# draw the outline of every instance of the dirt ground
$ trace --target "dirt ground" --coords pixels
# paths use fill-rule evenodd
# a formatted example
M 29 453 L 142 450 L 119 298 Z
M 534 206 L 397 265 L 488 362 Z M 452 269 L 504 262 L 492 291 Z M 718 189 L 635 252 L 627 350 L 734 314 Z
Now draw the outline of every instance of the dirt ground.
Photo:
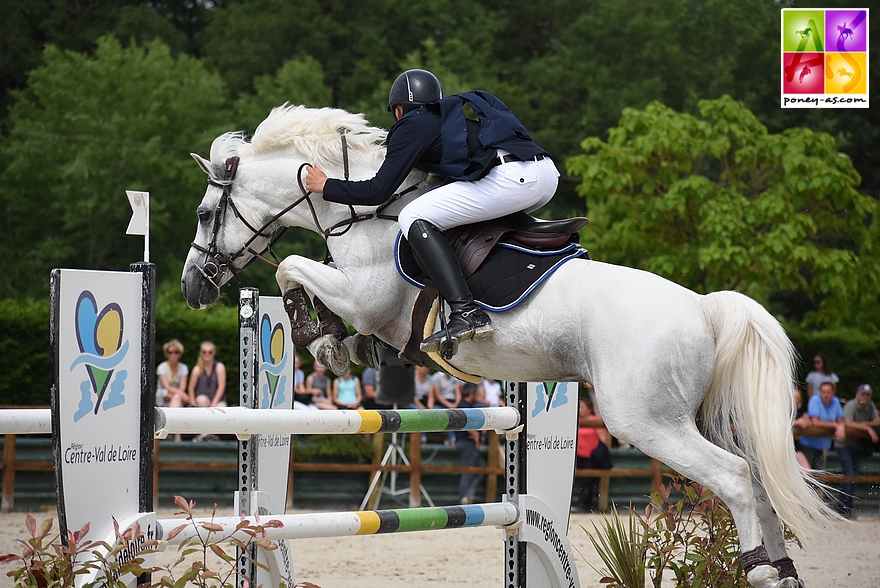
M 420 586 L 466 586 L 470 588 L 497 588 L 503 585 L 503 568 L 502 531 L 489 527 L 356 537 L 326 538 L 295 541 L 291 543 L 297 582 L 309 581 L 323 588 L 410 588 Z M 794 550 L 791 555 L 808 588 L 842 587 L 853 588 L 876 588 L 880 575 L 880 518 L 865 518 L 829 531 L 825 536 L 807 545 L 805 551 Z M 602 565 L 584 529 L 593 530 L 592 522 L 600 523 L 601 515 L 572 514 L 569 534 L 582 587 L 599 587 L 600 576 L 592 567 Z M 0 553 L 21 552 L 16 540 L 26 535 L 24 513 L 0 513 Z M 176 560 L 175 547 L 158 556 L 158 563 L 166 565 Z M 5 573 L 14 566 L 0 566 L 0 586 L 12 585 Z M 159 518 L 172 518 L 172 511 L 161 511 Z M 35 513 L 38 521 L 55 513 Z

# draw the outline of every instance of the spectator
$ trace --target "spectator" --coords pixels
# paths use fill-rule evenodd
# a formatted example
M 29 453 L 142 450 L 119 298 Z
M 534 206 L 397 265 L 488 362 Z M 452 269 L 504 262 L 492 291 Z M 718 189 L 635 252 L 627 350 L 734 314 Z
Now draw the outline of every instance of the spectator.
M 819 427 L 828 432 L 828 436 L 810 436 L 802 435 L 800 441 L 803 451 L 809 462 L 811 469 L 818 470 L 825 469 L 825 452 L 831 449 L 832 436 L 838 440 L 843 440 L 845 436 L 844 417 L 840 402 L 835 396 L 833 383 L 825 381 L 821 384 L 819 395 L 811 397 L 808 403 L 807 413 L 810 418 L 812 427 Z
M 452 409 L 458 407 L 462 397 L 461 392 L 463 382 L 452 376 L 443 372 L 437 372 L 432 376 L 433 384 L 429 398 L 428 408 Z M 454 432 L 448 432 L 444 445 L 454 445 L 456 441 L 456 436 Z
M 336 408 L 331 399 L 330 394 L 332 388 L 330 378 L 326 376 L 326 366 L 315 360 L 313 363 L 313 373 L 306 378 L 305 385 L 305 393 L 309 395 L 313 405 L 322 410 L 335 410 Z
M 432 377 L 432 383 L 433 385 L 428 408 L 456 408 L 461 400 L 462 396 L 462 386 L 463 382 L 452 376 L 443 372 L 437 372 Z
M 808 373 L 806 378 L 807 394 L 807 399 L 819 395 L 820 386 L 824 382 L 828 382 L 832 383 L 834 395 L 836 392 L 839 378 L 832 370 L 830 364 L 827 358 L 824 354 L 816 354 L 813 361 L 814 370 Z
M 314 402 L 314 395 L 306 389 L 305 378 L 304 372 L 301 368 L 301 358 L 299 354 L 295 354 L 295 379 L 293 408 L 296 410 L 318 410 L 318 406 Z
M 430 403 L 430 398 L 433 385 L 433 378 L 429 375 L 427 367 L 417 365 L 415 368 L 415 373 L 414 377 L 415 383 L 413 404 L 409 407 L 415 409 L 426 409 Z
M 609 448 L 610 436 L 607 429 L 587 426 L 589 421 L 596 421 L 600 418 L 593 414 L 592 401 L 588 398 L 582 398 L 579 403 L 578 424 L 578 433 L 576 453 L 576 468 L 581 469 L 611 469 L 613 465 Z M 598 497 L 598 478 L 576 478 L 578 490 L 578 506 L 582 512 L 590 512 L 595 508 L 594 497 Z
M 371 368 L 365 368 L 361 376 L 361 384 L 363 395 L 363 400 L 362 404 L 364 409 L 372 410 L 384 408 L 377 401 L 377 373 L 375 369 Z
M 189 400 L 191 405 L 201 407 L 226 407 L 226 372 L 224 364 L 216 360 L 216 347 L 211 341 L 203 341 L 200 347 L 200 354 L 189 383 Z M 217 440 L 217 435 L 204 433 L 192 439 L 194 443 L 209 440 Z
M 342 376 L 333 381 L 333 393 L 332 398 L 334 405 L 341 409 L 360 409 L 363 396 L 359 379 L 353 375 L 349 366 L 348 371 Z
M 475 467 L 479 465 L 480 449 L 481 440 L 479 431 L 458 431 L 454 433 L 456 440 L 456 447 L 459 453 L 461 466 L 470 467 Z M 463 473 L 460 478 L 459 487 L 459 504 L 470 504 L 474 502 L 477 489 L 483 476 L 479 474 Z M 458 404 L 458 408 L 467 408 L 486 407 L 484 403 L 477 402 L 478 385 L 471 383 L 462 385 L 461 398 Z
M 200 347 L 200 354 L 196 365 L 192 372 L 192 377 L 189 383 L 189 400 L 191 405 L 202 407 L 226 407 L 226 372 L 224 364 L 216 360 L 216 347 L 211 341 L 204 341 Z
M 163 345 L 163 350 L 166 360 L 157 366 L 157 383 L 156 406 L 167 406 L 173 408 L 185 407 L 189 402 L 187 387 L 188 367 L 180 361 L 184 348 L 178 340 L 174 339 Z M 179 442 L 181 438 L 180 434 L 174 434 L 174 440 Z
M 504 400 L 500 383 L 491 378 L 485 377 L 482 381 L 479 387 L 478 397 L 478 401 L 483 403 L 490 407 L 498 407 L 504 405 Z
M 855 476 L 861 474 L 861 464 L 863 455 L 871 455 L 874 444 L 878 442 L 878 436 L 873 427 L 880 426 L 880 416 L 872 400 L 872 387 L 867 384 L 863 384 L 858 387 L 854 401 L 847 402 L 843 409 L 844 421 L 846 427 L 850 429 L 859 429 L 867 432 L 869 439 L 863 439 L 859 437 L 849 436 L 837 441 L 836 446 L 842 470 L 844 476 Z M 852 517 L 852 508 L 856 486 L 855 482 L 844 482 L 841 487 L 842 493 L 839 499 L 839 509 L 841 514 L 848 518 Z
M 794 388 L 792 393 L 796 409 L 796 415 L 792 425 L 797 435 L 794 439 L 794 443 L 797 461 L 799 465 L 805 469 L 810 469 L 810 464 L 804 452 L 800 442 L 800 435 L 801 431 L 809 427 L 811 423 L 811 419 L 807 414 L 806 408 L 804 407 L 802 394 L 800 388 Z

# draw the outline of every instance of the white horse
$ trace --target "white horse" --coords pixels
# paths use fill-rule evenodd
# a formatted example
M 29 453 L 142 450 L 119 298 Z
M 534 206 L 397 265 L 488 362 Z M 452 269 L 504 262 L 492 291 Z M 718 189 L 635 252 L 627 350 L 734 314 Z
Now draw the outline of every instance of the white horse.
M 578 258 L 563 265 L 523 303 L 506 312 L 493 315 L 494 338 L 479 342 L 464 342 L 450 364 L 467 373 L 513 381 L 587 381 L 593 384 L 607 430 L 715 492 L 730 508 L 738 529 L 743 562 L 750 583 L 757 588 L 802 587 L 786 549 L 780 519 L 802 538 L 816 533 L 837 516 L 817 496 L 815 481 L 796 462 L 791 435 L 794 350 L 782 327 L 762 306 L 735 291 L 700 295 L 648 272 Z M 372 334 L 401 350 L 410 335 L 409 314 L 418 290 L 399 277 L 392 257 L 398 223 L 375 217 L 343 229 L 352 213 L 349 207 L 302 194 L 302 163 L 316 163 L 332 177 L 342 177 L 344 165 L 339 129 L 346 130 L 351 180 L 370 179 L 383 160 L 382 130 L 368 126 L 363 117 L 338 110 L 286 106 L 274 109 L 248 142 L 241 132 L 222 135 L 212 145 L 210 162 L 194 155 L 211 182 L 198 209 L 199 226 L 182 274 L 182 292 L 192 308 L 203 308 L 217 300 L 220 286 L 268 244 L 271 233 L 282 226 L 300 227 L 326 235 L 333 265 L 292 255 L 279 264 L 276 277 L 283 294 L 301 286 L 363 334 Z M 413 172 L 402 187 L 418 186 L 382 212 L 394 214 L 432 182 L 423 172 Z M 313 352 L 336 343 L 330 336 L 316 338 L 308 347 Z M 236 174 L 227 174 L 223 163 L 233 156 L 241 158 Z M 370 216 L 376 207 L 355 207 L 354 212 Z

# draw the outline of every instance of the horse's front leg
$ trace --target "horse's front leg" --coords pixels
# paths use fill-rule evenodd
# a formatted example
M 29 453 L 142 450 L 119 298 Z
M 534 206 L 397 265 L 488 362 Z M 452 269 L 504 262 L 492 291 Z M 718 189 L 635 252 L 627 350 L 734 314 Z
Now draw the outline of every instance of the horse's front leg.
M 351 280 L 342 272 L 326 265 L 299 256 L 290 256 L 281 263 L 276 273 L 276 279 L 283 294 L 284 305 L 291 321 L 291 337 L 295 347 L 308 349 L 317 360 L 326 365 L 337 375 L 343 375 L 348 371 L 350 364 L 349 348 L 342 343 L 350 334 L 343 320 L 329 308 L 349 308 L 346 299 L 338 295 L 352 292 Z M 319 323 L 313 320 L 309 312 L 303 287 L 314 295 L 313 304 Z

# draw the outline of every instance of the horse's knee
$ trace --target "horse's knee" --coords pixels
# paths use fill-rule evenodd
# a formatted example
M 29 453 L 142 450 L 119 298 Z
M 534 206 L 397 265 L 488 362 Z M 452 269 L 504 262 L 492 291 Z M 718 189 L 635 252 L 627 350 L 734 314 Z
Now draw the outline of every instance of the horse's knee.
M 282 292 L 294 289 L 299 288 L 301 284 L 295 276 L 295 264 L 293 258 L 295 256 L 290 256 L 280 262 L 275 273 L 276 282 L 277 282 Z

